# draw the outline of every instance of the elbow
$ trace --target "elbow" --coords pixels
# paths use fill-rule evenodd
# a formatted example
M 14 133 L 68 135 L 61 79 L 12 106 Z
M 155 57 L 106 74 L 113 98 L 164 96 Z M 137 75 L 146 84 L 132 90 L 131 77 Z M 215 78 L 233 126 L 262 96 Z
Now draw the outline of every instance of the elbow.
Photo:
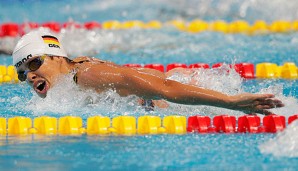
M 174 99 L 173 100 L 177 98 L 178 96 L 177 92 L 175 90 L 176 85 L 177 87 L 177 82 L 172 80 L 164 79 L 163 82 L 162 87 L 157 91 L 161 92 L 159 94 L 160 98 L 167 99 L 173 101 L 170 99 Z

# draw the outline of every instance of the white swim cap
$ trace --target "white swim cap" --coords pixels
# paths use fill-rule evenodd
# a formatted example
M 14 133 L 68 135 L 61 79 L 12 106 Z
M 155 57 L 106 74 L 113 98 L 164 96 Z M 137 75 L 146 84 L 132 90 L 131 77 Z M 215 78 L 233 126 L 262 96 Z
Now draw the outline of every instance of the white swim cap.
M 44 28 L 39 28 L 41 29 L 31 31 L 22 37 L 18 42 L 13 52 L 13 65 L 17 68 L 21 66 L 23 64 L 29 59 L 36 56 L 48 54 L 46 55 L 49 55 L 67 57 L 67 55 L 63 47 L 60 43 L 59 39 L 52 33 L 48 30 Z

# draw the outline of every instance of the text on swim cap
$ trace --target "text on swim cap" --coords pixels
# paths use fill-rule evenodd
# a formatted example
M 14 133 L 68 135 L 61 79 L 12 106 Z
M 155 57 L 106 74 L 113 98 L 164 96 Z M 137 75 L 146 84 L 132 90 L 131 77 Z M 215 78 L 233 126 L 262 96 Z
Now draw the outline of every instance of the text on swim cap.
M 60 48 L 58 45 L 52 44 L 48 44 L 49 47 Z
M 15 64 L 15 67 L 18 68 L 19 67 L 29 59 L 32 58 L 32 54 L 29 54 L 29 55 L 21 60 Z

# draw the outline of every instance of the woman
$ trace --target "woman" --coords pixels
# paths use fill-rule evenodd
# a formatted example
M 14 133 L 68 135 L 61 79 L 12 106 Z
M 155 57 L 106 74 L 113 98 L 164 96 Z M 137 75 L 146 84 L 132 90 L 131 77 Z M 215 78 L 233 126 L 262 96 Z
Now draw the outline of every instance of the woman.
M 280 100 L 274 99 L 274 95 L 270 94 L 251 94 L 247 93 L 231 96 L 216 91 L 200 88 L 195 86 L 183 84 L 179 82 L 167 79 L 167 75 L 161 72 L 155 70 L 142 68 L 133 68 L 125 67 L 109 62 L 100 60 L 95 58 L 83 57 L 77 58 L 73 60 L 69 59 L 57 37 L 48 31 L 43 29 L 39 29 L 31 32 L 23 36 L 17 44 L 13 53 L 13 62 L 16 68 L 21 81 L 27 80 L 28 83 L 40 97 L 46 97 L 47 91 L 54 86 L 60 76 L 66 74 L 73 74 L 75 82 L 83 89 L 93 89 L 100 93 L 112 89 L 122 96 L 132 95 L 133 94 L 138 96 L 146 101 L 147 99 L 160 100 L 164 99 L 171 102 L 190 105 L 208 105 L 242 111 L 246 113 L 254 113 L 268 114 L 272 113 L 266 109 L 285 106 Z

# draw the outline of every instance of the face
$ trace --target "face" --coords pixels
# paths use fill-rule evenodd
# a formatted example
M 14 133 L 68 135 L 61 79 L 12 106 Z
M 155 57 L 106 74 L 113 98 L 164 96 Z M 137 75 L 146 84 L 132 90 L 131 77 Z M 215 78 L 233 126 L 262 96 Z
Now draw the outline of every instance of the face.
M 59 57 L 51 57 L 53 58 L 46 56 L 40 56 L 38 57 L 34 57 L 24 64 L 17 69 L 17 71 L 19 75 L 19 79 L 22 81 L 26 80 L 28 84 L 32 87 L 39 96 L 43 98 L 46 97 L 47 92 L 55 83 L 55 82 L 59 76 L 63 73 L 61 70 L 61 58 Z

